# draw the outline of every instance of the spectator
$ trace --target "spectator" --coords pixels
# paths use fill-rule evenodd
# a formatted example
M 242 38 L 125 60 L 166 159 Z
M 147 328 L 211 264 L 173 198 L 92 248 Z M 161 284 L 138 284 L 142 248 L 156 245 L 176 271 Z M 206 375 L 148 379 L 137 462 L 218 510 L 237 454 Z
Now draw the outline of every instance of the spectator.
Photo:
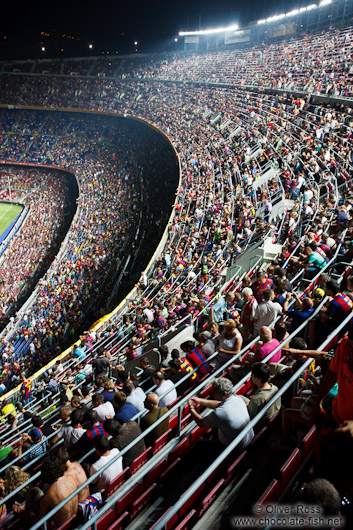
M 110 363 L 109 359 L 105 356 L 104 348 L 100 346 L 97 353 L 97 357 L 93 359 L 93 363 L 92 363 L 95 380 L 99 376 L 105 376 L 107 377 L 109 375 Z
M 239 331 L 237 330 L 235 320 L 229 319 L 224 325 L 223 331 L 219 337 L 216 342 L 216 346 L 218 353 L 216 360 L 216 369 L 221 366 L 227 362 L 241 351 L 242 343 L 242 337 Z
M 122 424 L 130 420 L 135 417 L 139 413 L 135 406 L 130 403 L 127 403 L 127 397 L 125 393 L 121 391 L 117 391 L 114 396 L 113 405 L 117 411 L 114 417 L 118 421 Z
M 147 394 L 145 402 L 145 408 L 149 411 L 141 420 L 141 430 L 144 431 L 146 430 L 168 412 L 168 409 L 165 407 L 160 407 L 159 396 L 153 393 L 151 394 Z M 169 429 L 169 417 L 167 417 L 154 428 L 145 438 L 145 443 L 146 447 L 153 445 L 153 443 Z
M 129 420 L 122 425 L 115 419 L 111 419 L 104 422 L 104 429 L 111 436 L 110 445 L 111 448 L 116 448 L 121 451 L 136 439 L 142 432 L 140 426 L 134 421 Z M 144 440 L 142 439 L 131 448 L 128 452 L 123 455 L 123 467 L 126 468 L 146 449 Z
M 263 296 L 264 300 L 258 306 L 255 311 L 254 322 L 255 320 L 254 331 L 254 336 L 257 336 L 260 330 L 260 328 L 265 326 L 267 327 L 271 325 L 276 319 L 279 314 L 282 314 L 282 308 L 280 304 L 276 302 L 273 302 L 274 298 L 274 293 L 272 289 L 267 289 L 263 291 Z
M 153 376 L 153 382 L 157 387 L 155 391 L 159 398 L 159 404 L 162 409 L 169 406 L 171 404 L 177 399 L 177 394 L 176 390 L 172 381 L 166 379 L 164 375 L 161 371 L 156 371 Z
M 83 422 L 83 415 L 81 411 L 77 409 L 72 411 L 67 407 L 63 407 L 60 412 L 60 415 L 63 422 L 63 426 L 59 430 L 55 436 L 51 440 L 51 445 L 53 445 L 63 438 L 65 450 L 69 448 L 77 442 L 86 431 L 81 425 Z
M 116 460 L 92 482 L 93 490 L 95 491 L 99 491 L 108 487 L 109 483 L 113 481 L 123 470 L 123 457 L 117 458 L 120 452 L 117 448 L 109 449 L 109 442 L 108 438 L 102 435 L 97 435 L 94 440 L 94 446 L 99 458 L 91 467 L 90 472 L 91 476 L 100 471 L 101 468 L 114 459 Z
M 273 285 L 273 281 L 267 278 L 265 272 L 263 271 L 258 271 L 256 275 L 256 280 L 251 286 L 252 291 L 255 298 L 258 303 L 259 304 L 264 301 L 264 291 L 267 290 L 272 289 Z
M 272 398 L 278 391 L 277 387 L 271 383 L 269 383 L 270 375 L 270 365 L 259 362 L 257 362 L 251 365 L 251 383 L 254 390 L 253 396 L 249 399 L 244 396 L 241 396 L 247 405 L 250 419 L 253 419 L 258 413 Z M 268 409 L 263 417 L 256 426 L 256 431 L 258 431 L 272 418 L 278 414 L 281 408 L 281 398 L 277 398 L 279 399 Z
M 64 475 L 66 467 L 63 461 L 57 457 L 52 456 L 43 461 L 41 472 L 42 479 L 45 483 L 50 484 L 49 488 L 41 499 L 40 504 L 40 509 L 38 519 L 40 519 L 76 490 L 76 481 L 72 475 Z M 77 513 L 78 507 L 78 495 L 75 495 L 72 499 L 65 504 L 62 508 L 55 513 L 52 519 L 56 526 L 58 527 L 68 521 L 71 517 Z
M 190 408 L 191 415 L 198 425 L 202 427 L 210 427 L 218 429 L 218 440 L 214 444 L 216 452 L 221 452 L 223 448 L 231 443 L 234 439 L 249 422 L 250 420 L 246 405 L 242 399 L 238 396 L 233 394 L 233 386 L 230 380 L 223 378 L 218 378 L 213 381 L 212 394 L 212 399 L 209 400 L 196 397 L 191 397 L 188 401 Z M 214 410 L 207 416 L 203 417 L 194 409 L 198 405 Z M 251 430 L 243 439 L 240 445 L 243 449 L 248 445 L 253 437 L 253 430 Z
M 181 396 L 190 389 L 190 379 L 186 378 L 182 383 L 177 386 L 176 387 L 177 383 L 186 377 L 186 373 L 181 367 L 181 363 L 179 359 L 176 359 L 169 362 L 170 370 L 171 374 L 170 379 L 175 386 L 178 397 Z
M 103 423 L 107 419 L 111 418 L 115 416 L 115 411 L 113 405 L 109 400 L 105 402 L 102 394 L 97 393 L 92 396 L 92 401 L 93 409 L 98 415 L 99 422 Z
M 123 386 L 123 390 L 127 396 L 126 403 L 131 404 L 140 412 L 144 410 L 144 403 L 146 396 L 142 389 L 138 387 L 136 388 L 131 380 L 125 382 Z

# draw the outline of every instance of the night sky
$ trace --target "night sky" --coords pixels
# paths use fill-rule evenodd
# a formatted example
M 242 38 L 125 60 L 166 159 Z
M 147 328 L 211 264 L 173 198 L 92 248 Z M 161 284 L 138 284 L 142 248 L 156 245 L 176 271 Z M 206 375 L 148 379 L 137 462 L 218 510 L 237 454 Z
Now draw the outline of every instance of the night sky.
M 106 0 L 81 2 L 63 0 L 57 3 L 40 0 L 26 3 L 12 2 L 3 3 L 0 21 L 0 59 L 11 58 L 52 57 L 63 56 L 98 55 L 104 52 L 135 53 L 135 40 L 139 52 L 160 51 L 171 51 L 181 45 L 173 41 L 180 30 L 190 30 L 225 25 L 237 22 L 242 27 L 249 22 L 310 4 L 312 0 L 182 0 L 171 1 L 153 0 L 147 2 L 136 0 L 110 2 Z M 88 48 L 89 43 L 93 43 L 93 49 Z M 40 51 L 43 45 L 45 52 Z

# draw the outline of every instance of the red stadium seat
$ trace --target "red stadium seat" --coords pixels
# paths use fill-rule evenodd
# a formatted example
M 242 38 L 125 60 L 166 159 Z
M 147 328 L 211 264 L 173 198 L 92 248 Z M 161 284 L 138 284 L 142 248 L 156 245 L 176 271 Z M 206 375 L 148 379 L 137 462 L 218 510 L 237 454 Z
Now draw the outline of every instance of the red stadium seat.
M 170 428 L 169 430 L 158 438 L 154 443 L 152 450 L 153 455 L 157 453 L 159 450 L 165 446 L 170 438 L 172 431 Z
M 125 481 L 128 478 L 130 469 L 127 467 L 109 484 L 107 490 L 107 494 L 106 492 L 107 497 L 111 496 Z
M 202 483 L 199 487 L 183 505 L 180 509 L 179 513 L 181 518 L 181 516 L 182 516 L 191 509 L 198 500 L 203 490 L 205 489 L 206 485 L 205 483 Z
M 302 460 L 305 461 L 313 449 L 314 449 L 316 437 L 316 427 L 314 424 L 304 437 L 302 441 L 301 447 L 302 451 Z
M 191 431 L 190 435 L 190 439 L 191 445 L 192 445 L 203 436 L 207 433 L 211 432 L 212 429 L 208 427 L 201 427 L 197 426 Z
M 149 457 L 151 452 L 151 448 L 148 448 L 136 458 L 135 459 L 131 464 L 130 467 L 130 474 L 132 475 L 146 463 Z
M 179 443 L 169 454 L 168 457 L 168 462 L 171 463 L 176 459 L 184 455 L 187 450 L 188 450 L 190 446 L 190 442 L 189 438 L 183 438 Z
M 280 470 L 280 476 L 281 494 L 283 492 L 290 482 L 301 465 L 301 452 L 299 448 L 296 448 L 287 460 Z
M 280 495 L 280 484 L 278 480 L 274 479 L 273 479 L 270 484 L 266 489 L 259 499 L 256 504 L 263 505 L 277 501 Z
M 107 530 L 108 527 L 114 522 L 116 517 L 115 514 L 114 510 L 110 509 L 108 509 L 97 521 L 97 527 L 96 525 L 97 530 Z M 93 530 L 93 528 L 90 529 Z
M 140 495 L 137 500 L 133 502 L 130 509 L 130 514 L 132 520 L 137 514 L 139 512 L 150 502 L 151 498 L 156 491 L 157 489 L 157 485 L 158 484 L 154 483 L 145 491 Z
M 176 530 L 186 530 L 190 528 L 192 528 L 192 524 L 196 518 L 197 513 L 195 509 L 194 509 L 189 512 L 189 514 L 173 529 Z
M 200 510 L 197 517 L 201 517 L 212 503 L 215 499 L 222 488 L 226 483 L 225 479 L 221 479 L 212 489 L 209 493 L 202 501 Z
M 167 461 L 166 459 L 162 459 L 161 461 L 157 463 L 153 469 L 144 477 L 144 488 L 148 488 L 152 483 L 157 482 L 162 472 L 166 469 L 167 465 Z
M 130 515 L 128 511 L 125 511 L 124 513 L 117 518 L 111 526 L 109 526 L 108 530 L 122 530 L 128 523 L 130 519 Z
M 117 501 L 116 509 L 116 513 L 119 517 L 125 510 L 127 510 L 132 503 L 142 494 L 144 488 L 142 483 L 137 483 L 125 494 Z
M 168 466 L 161 474 L 159 478 L 159 483 L 162 484 L 175 470 L 178 466 L 182 459 L 178 458 L 177 459 L 173 461 L 173 463 Z

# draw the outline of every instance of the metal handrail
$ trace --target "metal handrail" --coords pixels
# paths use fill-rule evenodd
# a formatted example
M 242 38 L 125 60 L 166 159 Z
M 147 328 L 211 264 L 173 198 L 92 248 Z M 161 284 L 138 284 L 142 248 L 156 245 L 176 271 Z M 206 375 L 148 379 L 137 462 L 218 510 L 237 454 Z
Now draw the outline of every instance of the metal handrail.
M 262 419 L 266 413 L 277 401 L 293 384 L 304 370 L 310 366 L 314 359 L 308 358 L 303 364 L 290 378 L 283 386 L 267 403 L 258 413 L 246 426 L 233 441 L 200 476 L 161 519 L 155 526 L 155 530 L 162 530 L 167 528 L 167 524 L 170 520 L 198 489 L 217 469 L 239 444 L 243 439 L 258 423 Z M 319 350 L 323 350 L 331 341 L 347 324 L 353 318 L 350 314 L 340 325 L 337 329 L 332 332 L 319 347 Z M 87 523 L 82 526 L 82 530 L 87 530 L 91 525 Z

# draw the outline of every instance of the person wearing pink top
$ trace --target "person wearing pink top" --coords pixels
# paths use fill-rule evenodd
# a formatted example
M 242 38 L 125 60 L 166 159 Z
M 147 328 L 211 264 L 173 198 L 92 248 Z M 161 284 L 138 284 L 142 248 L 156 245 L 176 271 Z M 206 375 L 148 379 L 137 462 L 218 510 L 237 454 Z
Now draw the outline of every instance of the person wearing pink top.
M 260 330 L 260 341 L 256 344 L 255 349 L 255 355 L 251 360 L 251 364 L 256 362 L 260 362 L 276 349 L 280 344 L 278 340 L 272 337 L 272 331 L 269 327 L 263 326 Z M 268 362 L 279 362 L 281 358 L 281 349 L 279 349 Z
M 257 362 L 260 362 L 264 359 L 278 347 L 281 343 L 276 339 L 272 337 L 272 330 L 268 327 L 264 326 L 260 328 L 260 339 L 253 348 L 247 355 L 244 364 L 240 365 L 233 365 L 231 368 L 230 375 L 231 381 L 235 384 L 243 378 L 250 370 L 252 365 Z M 267 362 L 278 363 L 281 358 L 281 348 Z

